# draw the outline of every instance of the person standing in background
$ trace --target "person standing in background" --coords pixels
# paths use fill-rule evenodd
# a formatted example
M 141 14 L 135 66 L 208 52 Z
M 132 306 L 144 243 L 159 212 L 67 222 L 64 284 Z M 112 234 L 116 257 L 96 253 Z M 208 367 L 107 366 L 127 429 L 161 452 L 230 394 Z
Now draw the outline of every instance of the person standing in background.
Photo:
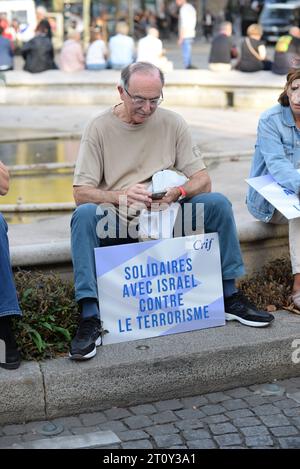
M 176 0 L 177 7 L 180 7 L 179 12 L 178 39 L 178 43 L 182 49 L 183 60 L 185 69 L 190 69 L 197 68 L 192 65 L 192 44 L 196 35 L 196 30 L 197 16 L 195 8 L 189 3 L 185 0 Z

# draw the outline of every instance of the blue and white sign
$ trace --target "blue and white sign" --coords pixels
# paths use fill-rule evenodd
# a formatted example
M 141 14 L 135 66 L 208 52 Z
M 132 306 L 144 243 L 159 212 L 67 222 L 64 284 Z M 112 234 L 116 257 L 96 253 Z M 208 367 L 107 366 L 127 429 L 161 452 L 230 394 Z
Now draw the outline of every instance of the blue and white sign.
M 267 174 L 267 175 L 246 179 L 246 182 L 258 192 L 279 211 L 288 219 L 291 219 L 300 217 L 300 205 L 298 196 L 292 191 L 282 186 L 275 181 L 271 175 Z
M 214 233 L 167 239 L 105 247 L 95 249 L 95 257 L 101 317 L 104 328 L 109 332 L 103 336 L 103 345 L 214 327 L 225 325 L 225 320 L 218 234 Z

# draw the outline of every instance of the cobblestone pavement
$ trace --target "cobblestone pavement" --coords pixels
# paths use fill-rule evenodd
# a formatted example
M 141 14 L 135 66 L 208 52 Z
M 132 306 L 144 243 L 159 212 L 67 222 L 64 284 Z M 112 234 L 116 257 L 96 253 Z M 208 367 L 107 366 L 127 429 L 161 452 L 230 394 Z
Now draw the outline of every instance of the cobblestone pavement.
M 300 448 L 300 377 L 272 383 L 239 388 L 189 397 L 155 402 L 124 408 L 111 408 L 103 411 L 50 420 L 57 426 L 62 425 L 64 430 L 58 436 L 75 436 L 110 430 L 118 436 L 122 443 L 100 447 L 108 449 L 201 449 L 224 448 Z M 41 433 L 49 421 L 38 421 L 24 424 L 0 426 L 0 448 L 19 447 L 35 440 L 57 438 L 46 436 Z

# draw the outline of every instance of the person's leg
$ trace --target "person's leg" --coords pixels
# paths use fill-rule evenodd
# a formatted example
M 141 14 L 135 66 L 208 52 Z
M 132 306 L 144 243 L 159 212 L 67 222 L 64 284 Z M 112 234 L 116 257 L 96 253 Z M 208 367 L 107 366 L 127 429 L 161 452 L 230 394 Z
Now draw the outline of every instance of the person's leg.
M 100 324 L 100 319 L 94 251 L 95 248 L 129 242 L 132 241 L 127 238 L 121 239 L 118 237 L 119 229 L 119 224 L 114 211 L 106 207 L 90 203 L 81 205 L 77 208 L 73 214 L 71 222 L 71 245 L 74 274 L 75 292 L 75 299 L 79 303 L 81 311 L 81 319 L 77 333 L 71 344 L 70 358 L 79 360 L 91 358 L 96 354 L 96 346 L 101 345 Z M 101 219 L 109 219 L 109 227 L 106 223 L 99 228 Z M 105 236 L 108 232 L 109 236 Z
M 191 65 L 191 59 L 192 43 L 192 39 L 187 39 L 189 38 L 182 40 L 182 46 L 181 44 L 182 50 L 183 60 L 184 68 L 186 69 L 190 67 Z
M 203 193 L 186 200 L 185 203 L 193 203 L 192 229 L 196 231 L 196 208 L 197 204 L 204 204 L 204 229 L 206 233 L 210 233 L 217 232 L 219 237 L 222 276 L 223 282 L 224 299 L 226 315 L 226 320 L 237 320 L 243 324 L 255 327 L 262 327 L 267 325 L 275 318 L 271 315 L 263 311 L 258 311 L 241 292 L 238 292 L 235 286 L 235 280 L 245 273 L 244 265 L 241 254 L 240 246 L 231 203 L 226 197 L 218 193 Z M 183 203 L 183 221 L 185 207 Z
M 296 307 L 300 309 L 300 235 L 299 237 L 300 229 L 300 218 L 297 218 L 289 220 L 280 213 L 279 211 L 275 210 L 274 214 L 271 219 L 269 223 L 276 224 L 289 224 L 289 247 L 292 271 L 294 278 L 292 292 L 292 300 Z
M 300 218 L 296 218 L 289 221 L 289 243 L 290 253 L 292 268 L 292 272 L 294 277 L 292 297 L 294 303 L 296 307 L 300 309 Z
M 21 311 L 19 305 L 10 262 L 8 237 L 7 234 L 7 223 L 0 213 L 0 342 L 1 340 L 0 366 L 9 369 L 16 369 L 20 364 L 20 354 L 19 354 L 12 329 L 10 320 L 11 316 L 21 316 Z

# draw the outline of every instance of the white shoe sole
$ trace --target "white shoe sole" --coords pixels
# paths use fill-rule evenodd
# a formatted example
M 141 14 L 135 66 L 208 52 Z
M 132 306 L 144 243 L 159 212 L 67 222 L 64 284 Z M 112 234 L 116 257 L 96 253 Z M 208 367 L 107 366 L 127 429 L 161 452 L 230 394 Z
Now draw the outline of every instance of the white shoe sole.
M 225 320 L 227 321 L 231 321 L 235 320 L 245 325 L 252 327 L 265 327 L 270 325 L 272 321 L 268 322 L 259 322 L 247 320 L 231 314 L 227 313 L 225 313 Z
M 94 349 L 92 351 L 85 355 L 84 356 L 79 354 L 73 354 L 69 353 L 69 358 L 73 359 L 74 360 L 87 360 L 94 357 L 96 354 L 96 347 L 101 345 L 102 342 L 101 337 L 100 335 L 96 340 Z

